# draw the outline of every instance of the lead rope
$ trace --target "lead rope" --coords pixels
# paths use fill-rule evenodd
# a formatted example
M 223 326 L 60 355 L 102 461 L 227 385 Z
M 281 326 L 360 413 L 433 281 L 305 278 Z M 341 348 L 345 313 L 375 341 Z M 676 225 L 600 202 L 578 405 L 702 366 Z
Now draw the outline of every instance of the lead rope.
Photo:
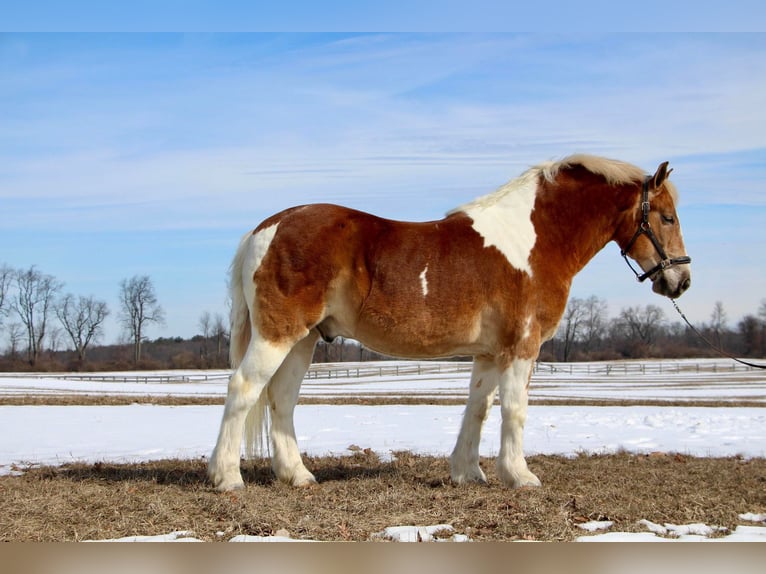
M 684 321 L 689 327 L 695 333 L 714 350 L 723 356 L 747 366 L 760 369 L 766 369 L 766 365 L 753 363 L 738 358 L 727 352 L 714 344 L 707 338 L 696 328 L 693 326 L 679 307 L 674 299 L 670 299 L 676 310 Z

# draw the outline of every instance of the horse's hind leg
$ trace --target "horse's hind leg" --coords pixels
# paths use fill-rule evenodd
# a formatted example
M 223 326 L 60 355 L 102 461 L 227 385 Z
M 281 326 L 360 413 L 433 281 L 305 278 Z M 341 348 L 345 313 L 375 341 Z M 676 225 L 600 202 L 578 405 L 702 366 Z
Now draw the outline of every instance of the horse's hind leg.
M 317 331 L 311 331 L 309 335 L 295 345 L 272 378 L 268 388 L 269 405 L 271 417 L 271 437 L 273 448 L 271 460 L 274 472 L 280 480 L 294 486 L 307 486 L 316 483 L 315 477 L 307 470 L 302 461 L 297 443 L 293 421 L 294 409 L 298 399 L 301 384 L 311 362 L 318 335 Z
M 454 449 L 450 458 L 451 468 L 451 479 L 456 483 L 461 484 L 471 482 L 486 482 L 486 477 L 479 465 L 479 446 L 482 426 L 492 405 L 499 380 L 497 368 L 492 360 L 477 358 L 474 361 L 470 384 L 469 397 L 464 414 L 459 435 Z
M 232 375 L 229 382 L 223 417 L 216 446 L 211 456 L 208 467 L 208 475 L 213 484 L 218 490 L 225 491 L 237 489 L 244 486 L 240 470 L 240 455 L 246 417 L 248 413 L 256 404 L 261 394 L 289 351 L 289 347 L 284 348 L 266 341 L 256 335 L 250 343 L 242 362 Z

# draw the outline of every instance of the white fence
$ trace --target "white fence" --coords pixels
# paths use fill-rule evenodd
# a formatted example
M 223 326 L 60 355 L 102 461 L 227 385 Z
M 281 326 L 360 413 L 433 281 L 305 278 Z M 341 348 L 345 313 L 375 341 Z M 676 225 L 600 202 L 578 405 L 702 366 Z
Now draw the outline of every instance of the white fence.
M 686 373 L 719 373 L 748 372 L 756 369 L 732 361 L 716 359 L 686 359 L 682 360 L 648 360 L 605 362 L 563 363 L 546 363 L 540 362 L 535 365 L 535 374 L 539 376 L 554 375 L 570 375 L 574 377 L 635 376 Z M 472 366 L 470 362 L 450 361 L 384 361 L 376 362 L 318 363 L 311 365 L 305 379 L 323 379 L 381 377 L 395 377 L 470 373 Z M 194 372 L 184 371 L 98 373 L 0 373 L 0 377 L 27 378 L 46 378 L 114 383 L 164 383 L 168 384 L 218 382 L 228 380 L 231 373 L 227 370 Z

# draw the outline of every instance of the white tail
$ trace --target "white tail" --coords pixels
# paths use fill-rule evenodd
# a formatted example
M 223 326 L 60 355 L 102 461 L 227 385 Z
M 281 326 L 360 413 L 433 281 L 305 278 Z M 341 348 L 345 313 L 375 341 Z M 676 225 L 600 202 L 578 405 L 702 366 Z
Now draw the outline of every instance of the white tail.
M 237 369 L 242 362 L 251 338 L 251 325 L 249 308 L 244 294 L 242 269 L 250 238 L 252 234 L 248 232 L 242 239 L 230 268 L 230 282 L 229 286 L 231 301 L 230 326 L 230 365 L 232 369 Z
M 237 369 L 241 363 L 247 351 L 251 338 L 252 325 L 249 306 L 244 290 L 244 282 L 243 269 L 245 258 L 252 247 L 251 243 L 252 233 L 247 233 L 243 237 L 230 268 L 230 292 L 231 302 L 230 325 L 230 365 L 232 369 Z M 244 437 L 246 457 L 250 459 L 269 455 L 269 439 L 268 386 L 261 394 L 258 400 L 248 413 L 245 423 L 245 433 Z

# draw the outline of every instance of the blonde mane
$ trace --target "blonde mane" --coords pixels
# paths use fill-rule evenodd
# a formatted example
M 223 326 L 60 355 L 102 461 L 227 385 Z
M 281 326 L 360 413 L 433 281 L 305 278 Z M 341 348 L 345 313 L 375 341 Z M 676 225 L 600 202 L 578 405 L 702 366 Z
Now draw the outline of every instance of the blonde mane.
M 490 207 L 502 201 L 504 197 L 518 189 L 522 189 L 529 185 L 531 181 L 541 177 L 547 181 L 553 183 L 560 172 L 573 167 L 580 166 L 592 173 L 603 177 L 609 185 L 633 184 L 642 181 L 648 175 L 640 168 L 627 162 L 586 154 L 574 154 L 557 161 L 550 161 L 539 164 L 530 168 L 521 175 L 498 188 L 495 192 L 479 197 L 472 201 L 450 211 L 447 215 L 478 209 Z M 670 181 L 666 179 L 664 186 L 671 196 L 675 205 L 679 202 L 676 188 Z
M 540 166 L 543 177 L 549 182 L 553 182 L 560 171 L 567 168 L 579 165 L 592 173 L 603 176 L 609 185 L 629 184 L 642 181 L 647 175 L 641 168 L 625 162 L 586 154 L 574 154 L 557 162 L 553 162 Z M 672 198 L 674 204 L 678 205 L 678 190 L 672 182 L 666 179 L 663 185 Z
M 553 162 L 540 166 L 543 177 L 552 183 L 561 170 L 579 165 L 592 173 L 603 176 L 610 185 L 630 184 L 638 181 L 642 181 L 646 174 L 641 168 L 625 162 L 586 154 L 574 154 L 557 162 Z

